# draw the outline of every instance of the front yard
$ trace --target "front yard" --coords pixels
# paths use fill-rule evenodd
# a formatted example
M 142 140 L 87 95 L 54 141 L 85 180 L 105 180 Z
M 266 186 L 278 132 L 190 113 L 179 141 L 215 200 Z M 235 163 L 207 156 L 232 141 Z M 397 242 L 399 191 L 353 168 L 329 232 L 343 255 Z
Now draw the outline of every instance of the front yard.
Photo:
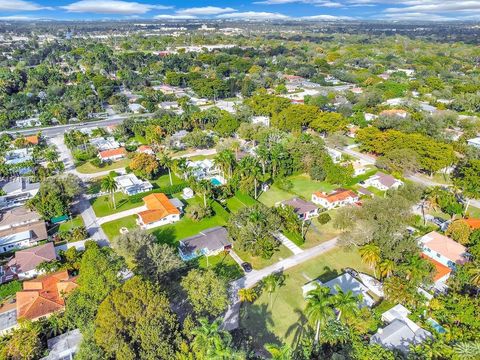
M 113 206 L 111 195 L 104 195 L 91 199 L 90 202 L 97 217 L 102 217 L 113 214 L 118 213 L 123 211 L 142 206 L 144 202 L 132 202 L 129 197 L 130 196 L 118 191 L 114 194 L 116 205 L 115 209 Z
M 69 231 L 74 228 L 84 226 L 84 222 L 81 216 L 79 214 L 68 221 L 65 222 L 60 224 L 58 230 L 58 231 L 63 232 Z
M 116 161 L 102 167 L 97 167 L 93 165 L 89 162 L 86 162 L 76 168 L 76 169 L 79 173 L 86 174 L 91 174 L 118 169 L 127 167 L 130 161 L 129 159 L 121 159 L 123 160 Z
M 307 321 L 304 314 L 305 304 L 301 287 L 308 282 L 320 277 L 321 281 L 327 281 L 341 274 L 343 268 L 351 267 L 363 272 L 370 273 L 369 269 L 363 264 L 357 252 L 348 252 L 340 248 L 336 248 L 330 251 L 291 269 L 286 272 L 287 277 L 284 286 L 278 289 L 272 296 L 272 305 L 270 305 L 270 297 L 268 293 L 262 293 L 254 303 L 244 303 L 241 310 L 241 327 L 245 329 L 252 335 L 257 346 L 261 348 L 266 343 L 274 343 L 279 344 L 283 342 L 294 343 L 305 329 Z

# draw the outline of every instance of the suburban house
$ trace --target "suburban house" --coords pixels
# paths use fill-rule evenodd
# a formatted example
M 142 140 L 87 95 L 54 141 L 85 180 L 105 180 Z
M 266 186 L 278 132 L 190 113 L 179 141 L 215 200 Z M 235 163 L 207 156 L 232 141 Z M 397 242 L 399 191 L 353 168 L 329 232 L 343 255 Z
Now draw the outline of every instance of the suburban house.
M 217 167 L 213 161 L 208 159 L 196 161 L 187 161 L 187 167 L 189 168 L 190 174 L 196 178 L 197 180 L 201 180 L 207 178 L 211 176 L 217 175 L 220 173 L 220 169 Z
M 30 135 L 32 136 L 27 136 L 25 137 L 25 141 L 30 145 L 38 145 L 40 141 L 40 139 L 38 135 Z
M 32 149 L 28 148 L 23 148 L 21 149 L 16 149 L 8 151 L 5 155 L 5 164 L 8 165 L 15 165 L 23 163 L 32 160 Z
M 383 111 L 378 115 L 382 116 L 389 117 L 396 117 L 404 119 L 407 117 L 408 113 L 407 111 L 400 109 L 393 109 L 389 110 L 385 110 Z
M 418 243 L 422 248 L 422 253 L 430 259 L 432 259 L 441 264 L 455 271 L 456 264 L 463 264 L 468 261 L 467 251 L 466 247 L 458 243 L 449 237 L 442 235 L 435 231 L 432 231 L 418 239 Z
M 17 319 L 37 320 L 43 317 L 47 317 L 55 312 L 64 310 L 65 305 L 64 296 L 74 290 L 77 286 L 75 278 L 69 276 L 68 271 L 66 270 L 42 276 L 35 279 L 23 282 L 23 290 L 16 293 Z
M 49 262 L 56 259 L 56 251 L 52 242 L 47 242 L 49 243 L 27 249 L 21 250 L 16 252 L 14 257 L 4 266 L 0 268 L 0 274 L 6 274 L 10 273 L 12 278 L 0 276 L 0 283 L 12 280 L 17 278 L 21 280 L 32 278 L 41 274 L 35 269 L 41 262 Z
M 146 145 L 142 145 L 138 147 L 136 151 L 140 153 L 146 153 L 144 154 L 154 155 L 154 151 L 153 150 L 150 146 Z
M 473 231 L 474 230 L 480 229 L 480 219 L 478 218 L 469 218 L 462 220 L 465 221 Z
M 329 155 L 332 159 L 334 163 L 337 163 L 341 161 L 342 157 L 342 153 L 338 150 L 329 147 L 325 147 L 325 149 Z
M 107 150 L 99 152 L 98 157 L 103 161 L 116 161 L 126 157 L 127 153 L 125 149 L 125 148 L 122 147 L 117 149 Z
M 312 202 L 320 205 L 328 209 L 332 209 L 336 207 L 340 207 L 353 204 L 359 201 L 359 197 L 356 193 L 351 190 L 341 189 L 337 189 L 332 192 L 328 194 L 324 192 L 316 192 L 312 194 Z
M 100 151 L 111 150 L 116 149 L 120 147 L 120 144 L 112 137 L 107 138 L 99 137 L 90 140 L 90 144 L 96 148 Z
M 171 135 L 168 141 L 170 147 L 177 149 L 183 149 L 187 146 L 183 143 L 183 138 L 189 133 L 185 130 L 180 130 Z
M 144 107 L 140 104 L 134 103 L 132 103 L 128 105 L 129 110 L 134 113 L 142 113 L 146 111 L 145 107 Z
M 270 126 L 270 117 L 266 116 L 253 116 L 251 119 L 252 124 L 259 124 L 268 127 Z
M 147 210 L 142 211 L 137 214 L 138 215 L 137 224 L 144 229 L 149 229 L 172 223 L 176 222 L 180 220 L 181 208 L 179 209 L 180 204 L 176 203 L 178 202 L 182 203 L 177 199 L 169 199 L 164 193 L 154 193 L 143 198 L 144 204 Z
M 475 137 L 477 138 L 468 139 L 467 142 L 468 145 L 478 148 L 480 148 L 480 137 Z
M 48 238 L 45 222 L 37 212 L 29 210 L 24 207 L 15 207 L 11 209 L 0 213 L 0 253 L 8 252 L 16 249 L 28 247 L 36 245 L 40 241 Z
M 180 256 L 185 262 L 204 255 L 207 256 L 216 255 L 225 250 L 229 250 L 232 248 L 232 244 L 228 239 L 228 231 L 223 227 L 214 227 L 202 231 L 198 234 L 188 238 L 181 240 L 178 248 Z
M 373 344 L 378 344 L 384 347 L 392 350 L 395 349 L 404 353 L 408 353 L 410 345 L 417 345 L 432 337 L 431 333 L 425 330 L 408 318 L 410 311 L 400 304 L 398 304 L 382 314 L 382 320 L 389 325 L 382 328 L 378 329 L 377 333 L 371 337 L 370 342 Z
M 40 126 L 41 124 L 40 120 L 37 118 L 27 118 L 29 119 L 16 120 L 15 123 L 16 127 L 23 128 L 27 127 L 31 127 Z
M 82 335 L 79 329 L 74 329 L 63 334 L 52 338 L 47 341 L 49 352 L 47 356 L 42 358 L 41 360 L 72 360 L 77 352 L 80 346 L 82 339 Z
M 378 172 L 377 174 L 373 175 L 365 181 L 366 186 L 371 186 L 383 191 L 386 191 L 390 189 L 396 189 L 404 184 L 402 181 L 397 179 L 390 175 L 382 172 Z
M 373 299 L 368 293 L 369 289 L 363 284 L 348 273 L 345 273 L 327 282 L 323 283 L 319 280 L 315 280 L 303 286 L 302 289 L 304 297 L 308 294 L 309 291 L 315 288 L 317 284 L 321 286 L 330 288 L 330 293 L 333 295 L 337 293 L 337 285 L 342 291 L 346 292 L 351 291 L 354 296 L 361 296 L 361 305 L 364 306 L 371 307 L 376 303 Z
M 367 170 L 367 166 L 368 164 L 364 161 L 360 160 L 356 160 L 356 161 L 351 162 L 351 164 L 354 170 L 354 176 L 357 176 L 365 174 Z
M 28 200 L 36 195 L 39 190 L 40 184 L 38 183 L 31 183 L 28 178 L 18 177 L 13 180 L 6 182 L 0 184 L 1 189 L 5 195 L 0 196 L 0 209 L 4 209 L 16 206 L 22 205 Z
M 150 191 L 154 188 L 150 182 L 141 180 L 134 174 L 130 173 L 130 174 L 123 175 L 115 177 L 114 179 L 118 189 L 127 195 L 132 195 L 140 193 Z
M 294 210 L 300 220 L 308 220 L 315 217 L 319 216 L 318 208 L 315 204 L 297 197 L 288 200 L 282 201 L 279 206 L 291 206 Z

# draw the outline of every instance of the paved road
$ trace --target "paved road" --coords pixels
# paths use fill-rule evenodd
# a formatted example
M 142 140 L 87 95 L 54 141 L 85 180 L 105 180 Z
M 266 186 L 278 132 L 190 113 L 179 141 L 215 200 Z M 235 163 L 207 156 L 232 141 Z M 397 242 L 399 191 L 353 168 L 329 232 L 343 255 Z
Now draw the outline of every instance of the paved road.
M 1 133 L 8 133 L 13 135 L 17 134 L 28 135 L 35 134 L 42 131 L 42 135 L 46 137 L 55 137 L 61 135 L 63 136 L 64 132 L 65 132 L 74 128 L 78 129 L 94 127 L 106 127 L 112 125 L 116 125 L 122 122 L 126 119 L 132 117 L 151 117 L 155 114 L 147 113 L 149 114 L 122 114 L 110 116 L 105 119 L 75 124 L 70 124 L 53 126 L 40 128 L 20 129 L 5 131 Z
M 254 270 L 238 280 L 233 281 L 230 285 L 230 291 L 232 303 L 227 310 L 223 322 L 223 329 L 230 330 L 236 329 L 239 325 L 239 318 L 240 302 L 237 295 L 238 290 L 242 288 L 248 288 L 253 287 L 256 283 L 260 281 L 265 277 L 273 273 L 284 271 L 290 268 L 312 259 L 334 248 L 337 244 L 337 237 L 331 240 L 309 249 L 307 249 L 300 253 L 287 258 L 260 270 Z

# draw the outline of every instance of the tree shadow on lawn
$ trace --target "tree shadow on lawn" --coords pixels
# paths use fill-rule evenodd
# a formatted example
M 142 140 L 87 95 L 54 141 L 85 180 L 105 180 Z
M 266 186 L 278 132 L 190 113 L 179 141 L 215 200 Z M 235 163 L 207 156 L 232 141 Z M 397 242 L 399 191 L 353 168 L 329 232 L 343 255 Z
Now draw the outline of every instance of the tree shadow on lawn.
M 326 282 L 330 280 L 339 276 L 340 274 L 338 270 L 337 269 L 333 269 L 328 266 L 326 266 L 323 268 L 324 272 L 316 279 L 318 279 L 322 282 Z
M 253 338 L 259 350 L 263 350 L 264 344 L 269 343 L 280 345 L 282 345 L 282 341 L 274 334 L 268 330 L 269 325 L 271 328 L 275 325 L 273 320 L 271 311 L 269 308 L 268 304 L 244 304 L 241 309 L 240 315 L 242 327 L 246 329 Z
M 289 337 L 293 335 L 292 345 L 291 345 L 293 349 L 300 345 L 303 338 L 310 335 L 311 329 L 309 325 L 308 320 L 305 315 L 303 310 L 297 308 L 293 311 L 298 317 L 297 319 L 287 330 L 285 337 Z
M 166 226 L 167 227 L 162 227 L 158 228 L 153 231 L 152 230 L 152 234 L 156 236 L 158 243 L 167 244 L 171 246 L 175 247 L 179 244 L 178 243 L 176 239 L 176 232 L 174 227 Z

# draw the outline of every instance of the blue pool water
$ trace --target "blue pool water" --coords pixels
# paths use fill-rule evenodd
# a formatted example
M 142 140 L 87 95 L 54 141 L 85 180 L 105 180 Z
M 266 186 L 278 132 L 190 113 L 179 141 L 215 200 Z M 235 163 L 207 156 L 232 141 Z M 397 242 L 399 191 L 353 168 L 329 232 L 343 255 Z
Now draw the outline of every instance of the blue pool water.
M 220 186 L 223 184 L 216 178 L 211 178 L 210 180 L 213 185 L 216 186 Z
M 444 329 L 438 322 L 431 318 L 430 318 L 426 320 L 428 321 L 427 322 L 440 334 L 446 333 L 445 327 Z

